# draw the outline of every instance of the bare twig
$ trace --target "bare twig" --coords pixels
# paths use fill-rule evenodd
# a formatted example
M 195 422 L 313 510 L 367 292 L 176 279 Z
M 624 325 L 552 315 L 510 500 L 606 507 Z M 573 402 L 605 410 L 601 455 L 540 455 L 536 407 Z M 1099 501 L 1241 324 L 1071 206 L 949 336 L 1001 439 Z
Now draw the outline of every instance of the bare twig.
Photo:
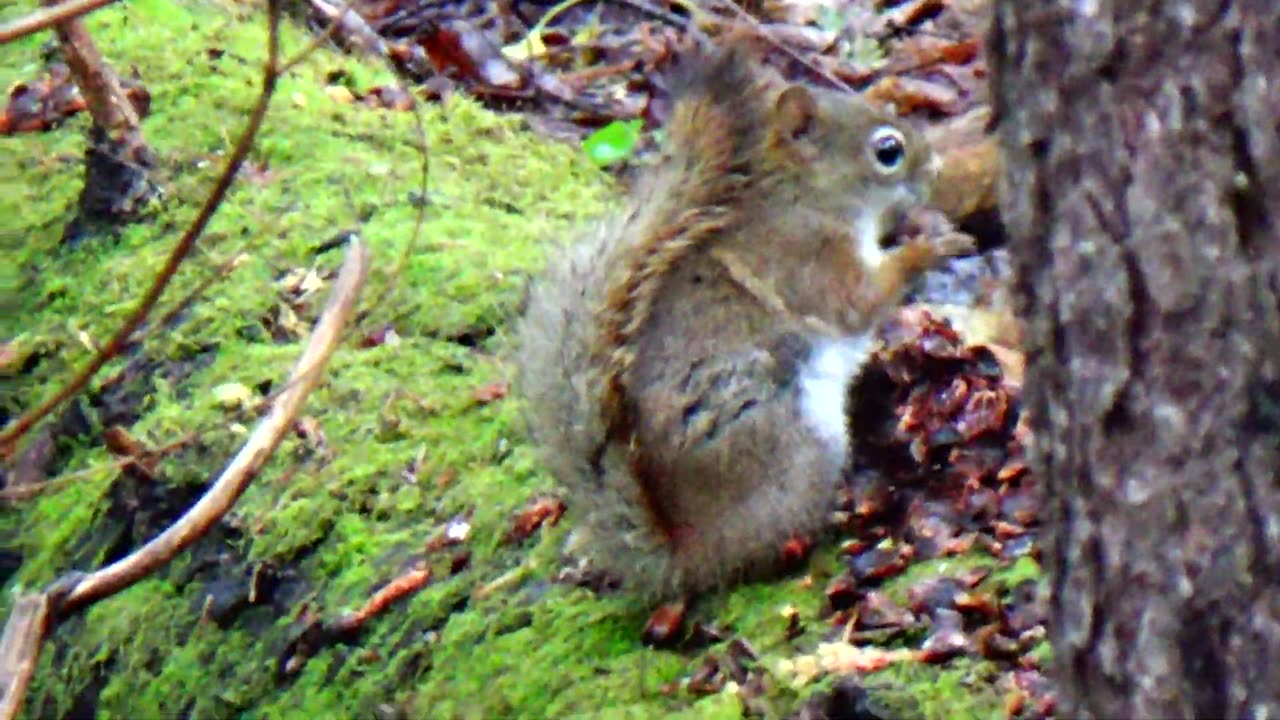
M 121 560 L 88 575 L 68 575 L 44 592 L 20 598 L 9 618 L 0 647 L 0 720 L 11 720 L 18 714 L 44 638 L 53 621 L 126 588 L 163 566 L 205 534 L 228 512 L 292 427 L 304 401 L 317 384 L 353 311 L 368 270 L 368 251 L 362 244 L 352 243 L 328 303 L 292 373 L 289 390 L 281 394 L 238 453 L 200 500 L 163 533 Z
M 415 222 L 411 236 L 394 269 L 386 292 L 389 296 L 397 290 L 397 286 L 410 257 L 416 256 L 422 233 L 429 196 L 430 149 L 419 103 L 415 101 L 414 112 L 415 136 L 419 143 L 422 161 L 419 182 L 420 192 L 416 204 Z
M 98 371 L 124 348 L 133 334 L 142 324 L 173 278 L 179 266 L 186 257 L 220 205 L 245 159 L 262 125 L 279 76 L 279 0 L 269 0 L 270 15 L 268 41 L 268 57 L 264 67 L 262 91 L 246 125 L 223 170 L 196 217 L 176 244 L 145 294 L 128 318 L 91 360 L 54 394 L 10 423 L 0 434 L 0 457 L 11 454 L 13 444 L 41 419 L 84 388 Z
M 121 469 L 134 463 L 136 459 L 132 457 L 126 457 L 97 466 L 84 469 L 39 482 L 16 485 L 0 489 L 0 502 L 12 503 L 27 500 L 50 490 L 64 486 L 97 473 Z M 150 452 L 149 457 L 160 458 L 186 446 L 195 440 L 197 436 L 192 432 Z
M 325 32 L 314 37 L 305 47 L 283 63 L 279 72 L 283 74 L 291 70 L 306 59 L 309 55 L 334 36 L 339 28 L 343 26 L 342 20 L 349 16 L 355 16 L 355 12 L 344 7 L 345 11 L 341 18 L 333 20 Z
M 241 266 L 248 257 L 245 253 L 238 252 L 217 267 L 215 272 L 198 283 L 157 321 L 150 328 L 144 336 L 167 328 L 174 322 L 179 314 L 193 306 L 213 284 L 227 277 L 236 269 Z
M 737 0 L 724 0 L 724 5 L 730 9 L 739 19 L 748 25 L 761 37 L 794 60 L 834 85 L 837 88 L 851 93 L 855 92 L 849 85 L 825 69 L 815 64 L 795 51 L 772 35 L 762 24 L 759 20 L 743 9 Z
M 353 310 L 368 269 L 368 251 L 362 244 L 353 243 L 333 288 L 330 300 L 319 320 L 308 344 L 290 377 L 291 388 L 279 396 L 266 417 L 260 422 L 243 447 L 201 499 L 163 533 L 126 557 L 83 578 L 67 594 L 58 607 L 59 614 L 68 612 L 113 594 L 147 576 L 202 536 L 228 511 L 262 467 L 291 427 L 304 400 L 319 381 L 324 366 L 337 346 L 339 337 Z
M 118 0 L 71 0 L 67 2 L 47 7 L 11 22 L 0 27 L 0 44 L 4 44 L 51 27 L 60 23 L 77 18 L 113 3 Z
M 332 3 L 327 0 L 308 0 L 309 4 L 320 14 L 330 19 L 332 24 L 320 40 L 328 39 L 336 28 L 341 29 L 345 37 L 363 52 L 370 56 L 379 58 L 385 62 L 396 76 L 398 87 L 412 97 L 413 93 L 406 87 L 384 40 L 360 15 L 343 2 Z M 409 240 L 391 272 L 385 294 L 392 297 L 397 290 L 397 285 L 410 258 L 417 254 L 428 201 L 430 161 L 428 140 L 422 116 L 421 104 L 416 99 L 413 106 L 415 139 L 419 142 L 422 161 L 420 177 L 420 196 L 417 203 L 414 228 Z
M 118 78 L 105 62 L 82 20 L 76 17 L 62 21 L 55 28 L 66 63 L 85 100 L 88 111 L 96 124 L 114 137 L 124 133 L 137 133 L 139 126 L 139 118 L 131 103 L 123 91 Z M 140 144 L 142 138 L 138 137 L 132 140 Z M 46 0 L 46 6 L 54 7 L 50 1 Z

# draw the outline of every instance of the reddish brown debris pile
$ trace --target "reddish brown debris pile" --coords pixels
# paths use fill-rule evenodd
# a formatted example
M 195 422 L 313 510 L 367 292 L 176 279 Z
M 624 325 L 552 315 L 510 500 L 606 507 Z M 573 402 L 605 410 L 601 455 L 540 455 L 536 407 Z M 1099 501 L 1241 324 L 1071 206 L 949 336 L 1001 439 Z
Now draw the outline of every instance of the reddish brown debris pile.
M 854 473 L 843 508 L 849 519 L 841 552 L 847 567 L 826 586 L 832 635 L 857 645 L 905 642 L 919 662 L 942 662 L 961 655 L 994 660 L 1008 669 L 1009 717 L 1042 717 L 1052 713 L 1053 698 L 1033 650 L 1044 646 L 1045 596 L 1035 579 L 1014 573 L 997 578 L 989 567 L 973 567 L 950 577 L 933 577 L 908 589 L 905 598 L 894 599 L 877 588 L 886 579 L 901 574 L 916 560 L 964 554 L 974 548 L 995 555 L 997 567 L 1008 567 L 1024 555 L 1037 556 L 1038 498 L 1024 459 L 1027 434 L 1020 410 L 1018 386 L 1007 381 L 999 361 L 989 348 L 966 345 L 949 324 L 921 308 L 907 308 L 882 331 L 886 344 L 851 392 L 851 424 L 855 453 Z
M 848 506 L 857 525 L 855 535 L 864 542 L 888 535 L 909 543 L 912 549 L 896 551 L 924 558 L 960 553 L 976 543 L 1009 560 L 1032 551 L 1030 530 L 1037 522 L 1038 499 L 1024 459 L 1028 433 L 1019 406 L 1019 387 L 1006 381 L 998 357 L 986 347 L 966 345 L 948 323 L 919 308 L 908 308 L 883 329 L 886 345 L 851 391 L 851 426 L 856 465 Z
M 847 506 L 859 526 L 856 538 L 876 537 L 875 527 L 914 545 L 914 555 L 926 558 L 961 552 L 977 542 L 1003 558 L 1015 558 L 1031 550 L 1028 543 L 1017 541 L 1028 537 L 1037 520 L 1038 501 L 1025 459 L 1029 433 L 1020 406 L 1020 386 L 1009 382 L 996 355 L 987 347 L 966 345 L 949 324 L 922 308 L 906 308 L 881 331 L 886 344 L 851 391 L 851 432 L 856 471 Z
M 953 3 L 925 0 L 878 3 L 874 9 L 843 1 L 822 8 L 812 3 L 701 3 L 691 16 L 688 3 L 668 2 L 506 4 L 466 0 L 444 3 L 423 3 L 410 0 L 356 0 L 336 35 L 341 44 L 385 56 L 414 87 L 414 95 L 430 101 L 460 91 L 498 109 L 528 111 L 533 126 L 558 136 L 582 137 L 586 132 L 614 120 L 642 118 L 650 128 L 663 122 L 668 104 L 664 74 L 678 48 L 696 32 L 714 37 L 731 33 L 748 35 L 766 54 L 769 62 L 789 77 L 828 86 L 845 84 L 880 102 L 893 102 L 902 113 L 950 119 L 986 103 L 986 69 L 981 40 L 986 21 L 986 3 Z M 353 88 L 348 78 L 329 78 L 335 100 L 395 109 L 411 108 L 413 99 L 400 90 Z M 309 0 L 313 26 L 321 32 L 337 14 L 337 6 L 327 0 Z
M 28 132 L 45 132 L 55 128 L 74 115 L 88 108 L 65 63 L 55 63 L 48 68 L 42 76 L 29 82 L 18 82 L 9 89 L 7 103 L 0 115 L 0 136 Z M 140 118 L 145 117 L 150 108 L 150 95 L 139 80 L 121 77 L 121 86 Z
M 854 440 L 861 462 L 887 476 L 896 485 L 911 485 L 924 482 L 956 488 L 1005 487 L 1025 474 L 1024 447 L 1026 432 L 1019 424 L 1019 389 L 1004 382 L 1004 373 L 996 355 L 987 347 L 966 345 L 950 325 L 923 308 L 906 308 L 881 331 L 887 347 L 877 355 L 854 389 Z

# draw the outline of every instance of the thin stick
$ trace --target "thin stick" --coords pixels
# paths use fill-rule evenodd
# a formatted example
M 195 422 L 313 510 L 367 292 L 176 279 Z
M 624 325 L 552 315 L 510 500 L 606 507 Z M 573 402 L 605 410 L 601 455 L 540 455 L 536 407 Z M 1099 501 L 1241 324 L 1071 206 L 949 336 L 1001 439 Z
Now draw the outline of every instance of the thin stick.
M 338 30 L 343 24 L 339 19 L 335 18 L 325 32 L 311 39 L 307 46 L 283 63 L 279 70 L 279 74 L 284 74 L 290 71 L 302 62 L 322 45 L 332 39 Z M 355 12 L 344 7 L 344 19 L 347 12 L 355 16 Z
M 67 66 L 86 103 L 87 109 L 95 124 L 115 138 L 128 137 L 130 149 L 143 144 L 138 133 L 140 120 L 131 102 L 124 93 L 119 79 L 114 72 L 106 63 L 82 20 L 75 18 L 64 21 L 55 28 Z M 45 5 L 51 5 L 50 0 L 45 0 Z
M 100 369 L 123 349 L 159 299 L 223 200 L 246 157 L 262 125 L 277 83 L 279 55 L 279 7 L 281 0 L 268 0 L 270 15 L 268 42 L 268 57 L 264 67 L 262 91 L 246 125 L 221 174 L 197 215 L 170 253 L 164 265 L 133 312 L 104 346 L 77 374 L 50 397 L 9 424 L 0 434 L 0 456 L 11 454 L 12 444 L 57 407 L 83 389 Z
M 194 305 L 197 300 L 215 283 L 229 276 L 232 272 L 243 264 L 249 257 L 246 253 L 238 252 L 218 266 L 213 274 L 200 281 L 187 295 L 182 298 L 145 332 L 142 339 L 150 335 L 168 328 L 176 319 L 180 313 Z
M 39 10 L 0 27 L 0 45 L 10 42 L 69 20 L 77 18 L 113 3 L 118 0 L 70 0 L 70 1 Z
M 409 260 L 416 255 L 422 233 L 429 196 L 430 152 L 422 111 L 422 104 L 405 84 L 390 55 L 385 41 L 371 28 L 362 16 L 343 3 L 332 4 L 326 0 L 308 0 L 313 9 L 331 19 L 332 25 L 321 40 L 328 38 L 334 28 L 339 26 L 363 53 L 382 60 L 396 76 L 396 83 L 399 88 L 415 98 L 413 106 L 415 137 L 418 141 L 422 160 L 419 179 L 420 195 L 416 208 L 414 227 L 409 240 L 390 274 L 384 294 L 391 298 L 398 290 L 398 285 Z
M 761 37 L 794 60 L 834 85 L 837 89 L 842 89 L 850 93 L 856 92 L 852 87 L 823 68 L 816 65 L 796 52 L 776 38 L 753 16 L 741 7 L 736 0 L 724 0 L 724 4 L 734 12 L 740 20 L 745 21 Z
M 138 460 L 133 457 L 124 457 L 111 462 L 69 473 L 37 483 L 22 485 L 0 489 L 0 503 L 14 503 L 27 500 L 52 489 L 59 488 L 95 474 L 122 469 Z M 149 452 L 148 457 L 161 458 L 192 443 L 198 437 L 193 433 L 189 433 L 173 442 Z
M 325 365 L 337 346 L 340 335 L 354 309 L 368 270 L 368 250 L 355 241 L 350 248 L 326 306 L 304 351 L 290 377 L 291 388 L 280 395 L 239 452 L 200 500 L 160 535 L 126 557 L 81 579 L 57 606 L 60 615 L 114 594 L 152 573 L 201 537 L 226 514 L 263 466 L 292 426 L 305 399 L 318 383 Z

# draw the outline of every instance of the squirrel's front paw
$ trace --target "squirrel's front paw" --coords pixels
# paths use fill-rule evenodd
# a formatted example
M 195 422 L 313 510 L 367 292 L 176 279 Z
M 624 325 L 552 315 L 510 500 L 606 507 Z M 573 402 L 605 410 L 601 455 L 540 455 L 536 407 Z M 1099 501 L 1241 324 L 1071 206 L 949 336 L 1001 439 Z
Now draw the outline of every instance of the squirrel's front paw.
M 969 234 L 957 231 L 951 231 L 927 241 L 933 245 L 935 253 L 941 257 L 952 257 L 976 254 L 977 250 L 975 239 Z

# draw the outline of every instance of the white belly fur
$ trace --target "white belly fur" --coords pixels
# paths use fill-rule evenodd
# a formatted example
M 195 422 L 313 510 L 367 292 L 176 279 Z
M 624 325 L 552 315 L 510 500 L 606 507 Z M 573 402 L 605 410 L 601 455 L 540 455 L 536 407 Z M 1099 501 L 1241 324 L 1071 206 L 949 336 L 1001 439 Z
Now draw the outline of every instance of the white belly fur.
M 857 373 L 866 362 L 873 348 L 873 339 L 869 334 L 840 338 L 821 339 L 816 342 L 811 355 L 800 371 L 800 403 L 802 416 L 824 443 L 844 461 L 848 451 L 847 425 L 845 407 L 849 386 Z

